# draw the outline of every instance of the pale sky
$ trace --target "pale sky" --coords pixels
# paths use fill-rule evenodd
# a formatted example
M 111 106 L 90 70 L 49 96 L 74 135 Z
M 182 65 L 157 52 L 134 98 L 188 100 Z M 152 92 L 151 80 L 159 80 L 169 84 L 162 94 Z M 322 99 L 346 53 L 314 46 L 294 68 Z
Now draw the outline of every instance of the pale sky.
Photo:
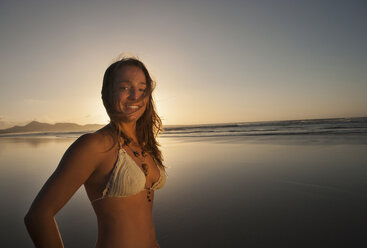
M 0 1 L 0 129 L 16 124 L 24 124 L 33 120 L 45 122 L 104 123 L 108 122 L 100 95 L 103 74 L 106 68 L 123 52 L 137 56 L 146 64 L 158 86 L 154 94 L 159 114 L 165 124 L 194 124 L 339 117 L 367 116 L 367 14 L 367 2 L 351 0 L 302 0 L 202 1 L 39 1 Z

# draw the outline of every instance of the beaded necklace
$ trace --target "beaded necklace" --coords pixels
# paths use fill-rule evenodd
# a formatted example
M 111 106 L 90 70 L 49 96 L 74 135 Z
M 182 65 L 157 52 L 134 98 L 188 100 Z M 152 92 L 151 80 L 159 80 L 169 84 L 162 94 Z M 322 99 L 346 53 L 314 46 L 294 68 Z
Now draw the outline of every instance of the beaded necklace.
M 147 155 L 146 151 L 137 144 L 134 142 L 141 150 L 141 152 L 137 151 L 132 149 L 130 145 L 133 141 L 129 138 L 124 138 L 124 143 L 131 151 L 134 155 L 134 156 L 140 160 L 142 169 L 146 178 L 146 182 L 147 182 L 147 178 L 149 173 L 149 169 L 148 164 L 145 163 L 145 158 Z M 147 198 L 148 202 L 150 202 L 152 201 L 151 196 L 152 191 L 152 187 L 147 187 L 149 186 L 145 185 L 145 189 L 147 190 Z

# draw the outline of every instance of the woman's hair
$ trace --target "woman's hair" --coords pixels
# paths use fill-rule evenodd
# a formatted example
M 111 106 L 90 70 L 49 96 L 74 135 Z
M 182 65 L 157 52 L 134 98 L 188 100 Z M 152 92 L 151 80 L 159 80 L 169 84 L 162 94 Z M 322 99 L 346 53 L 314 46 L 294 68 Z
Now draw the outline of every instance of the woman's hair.
M 128 138 L 123 132 L 121 124 L 123 120 L 123 115 L 120 109 L 117 109 L 117 100 L 114 96 L 114 80 L 116 79 L 116 75 L 123 66 L 134 66 L 140 68 L 144 73 L 146 80 L 146 89 L 144 97 L 148 97 L 146 108 L 144 113 L 138 120 L 136 124 L 136 129 L 137 139 L 142 149 L 150 153 L 159 165 L 163 167 L 163 158 L 160 149 L 158 148 L 159 144 L 156 140 L 156 137 L 161 130 L 162 132 L 162 122 L 155 109 L 155 105 L 152 97 L 152 93 L 155 87 L 155 83 L 152 79 L 145 65 L 139 59 L 128 57 L 130 58 L 124 58 L 110 65 L 105 72 L 103 80 L 102 92 L 102 97 L 103 103 L 110 118 L 110 123 L 114 130 L 116 131 L 114 136 L 115 144 L 119 137 Z

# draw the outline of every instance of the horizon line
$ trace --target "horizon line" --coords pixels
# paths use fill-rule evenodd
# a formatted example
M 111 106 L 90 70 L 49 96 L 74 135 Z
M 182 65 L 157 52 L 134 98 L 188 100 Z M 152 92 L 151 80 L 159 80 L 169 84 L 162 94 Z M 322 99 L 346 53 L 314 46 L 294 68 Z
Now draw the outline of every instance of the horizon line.
M 181 126 L 212 125 L 222 125 L 238 123 L 250 123 L 267 122 L 271 122 L 292 121 L 296 121 L 311 120 L 315 120 L 336 119 L 342 119 L 363 118 L 367 118 L 367 116 L 353 116 L 349 117 L 331 117 L 317 118 L 293 119 L 269 120 L 249 121 L 243 121 L 223 122 L 202 123 L 192 124 L 162 124 L 162 126 Z M 77 122 L 47 122 L 43 122 L 35 120 L 32 120 L 23 125 L 25 126 L 33 122 L 35 122 L 53 125 L 62 123 L 65 124 L 76 124 L 81 126 L 92 125 L 107 125 L 107 123 L 93 123 L 81 124 Z M 14 124 L 16 125 L 7 128 L 1 129 L 0 130 L 2 130 L 10 128 L 17 126 L 19 126 L 19 124 Z

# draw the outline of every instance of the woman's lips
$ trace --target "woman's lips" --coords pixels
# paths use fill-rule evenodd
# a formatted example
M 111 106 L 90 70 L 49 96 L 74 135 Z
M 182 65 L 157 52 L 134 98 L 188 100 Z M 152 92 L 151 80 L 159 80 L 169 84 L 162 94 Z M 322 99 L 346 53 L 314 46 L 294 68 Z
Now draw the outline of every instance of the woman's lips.
M 127 114 L 131 114 L 134 113 L 140 109 L 142 107 L 139 105 L 125 105 L 124 108 L 125 111 L 123 111 Z

